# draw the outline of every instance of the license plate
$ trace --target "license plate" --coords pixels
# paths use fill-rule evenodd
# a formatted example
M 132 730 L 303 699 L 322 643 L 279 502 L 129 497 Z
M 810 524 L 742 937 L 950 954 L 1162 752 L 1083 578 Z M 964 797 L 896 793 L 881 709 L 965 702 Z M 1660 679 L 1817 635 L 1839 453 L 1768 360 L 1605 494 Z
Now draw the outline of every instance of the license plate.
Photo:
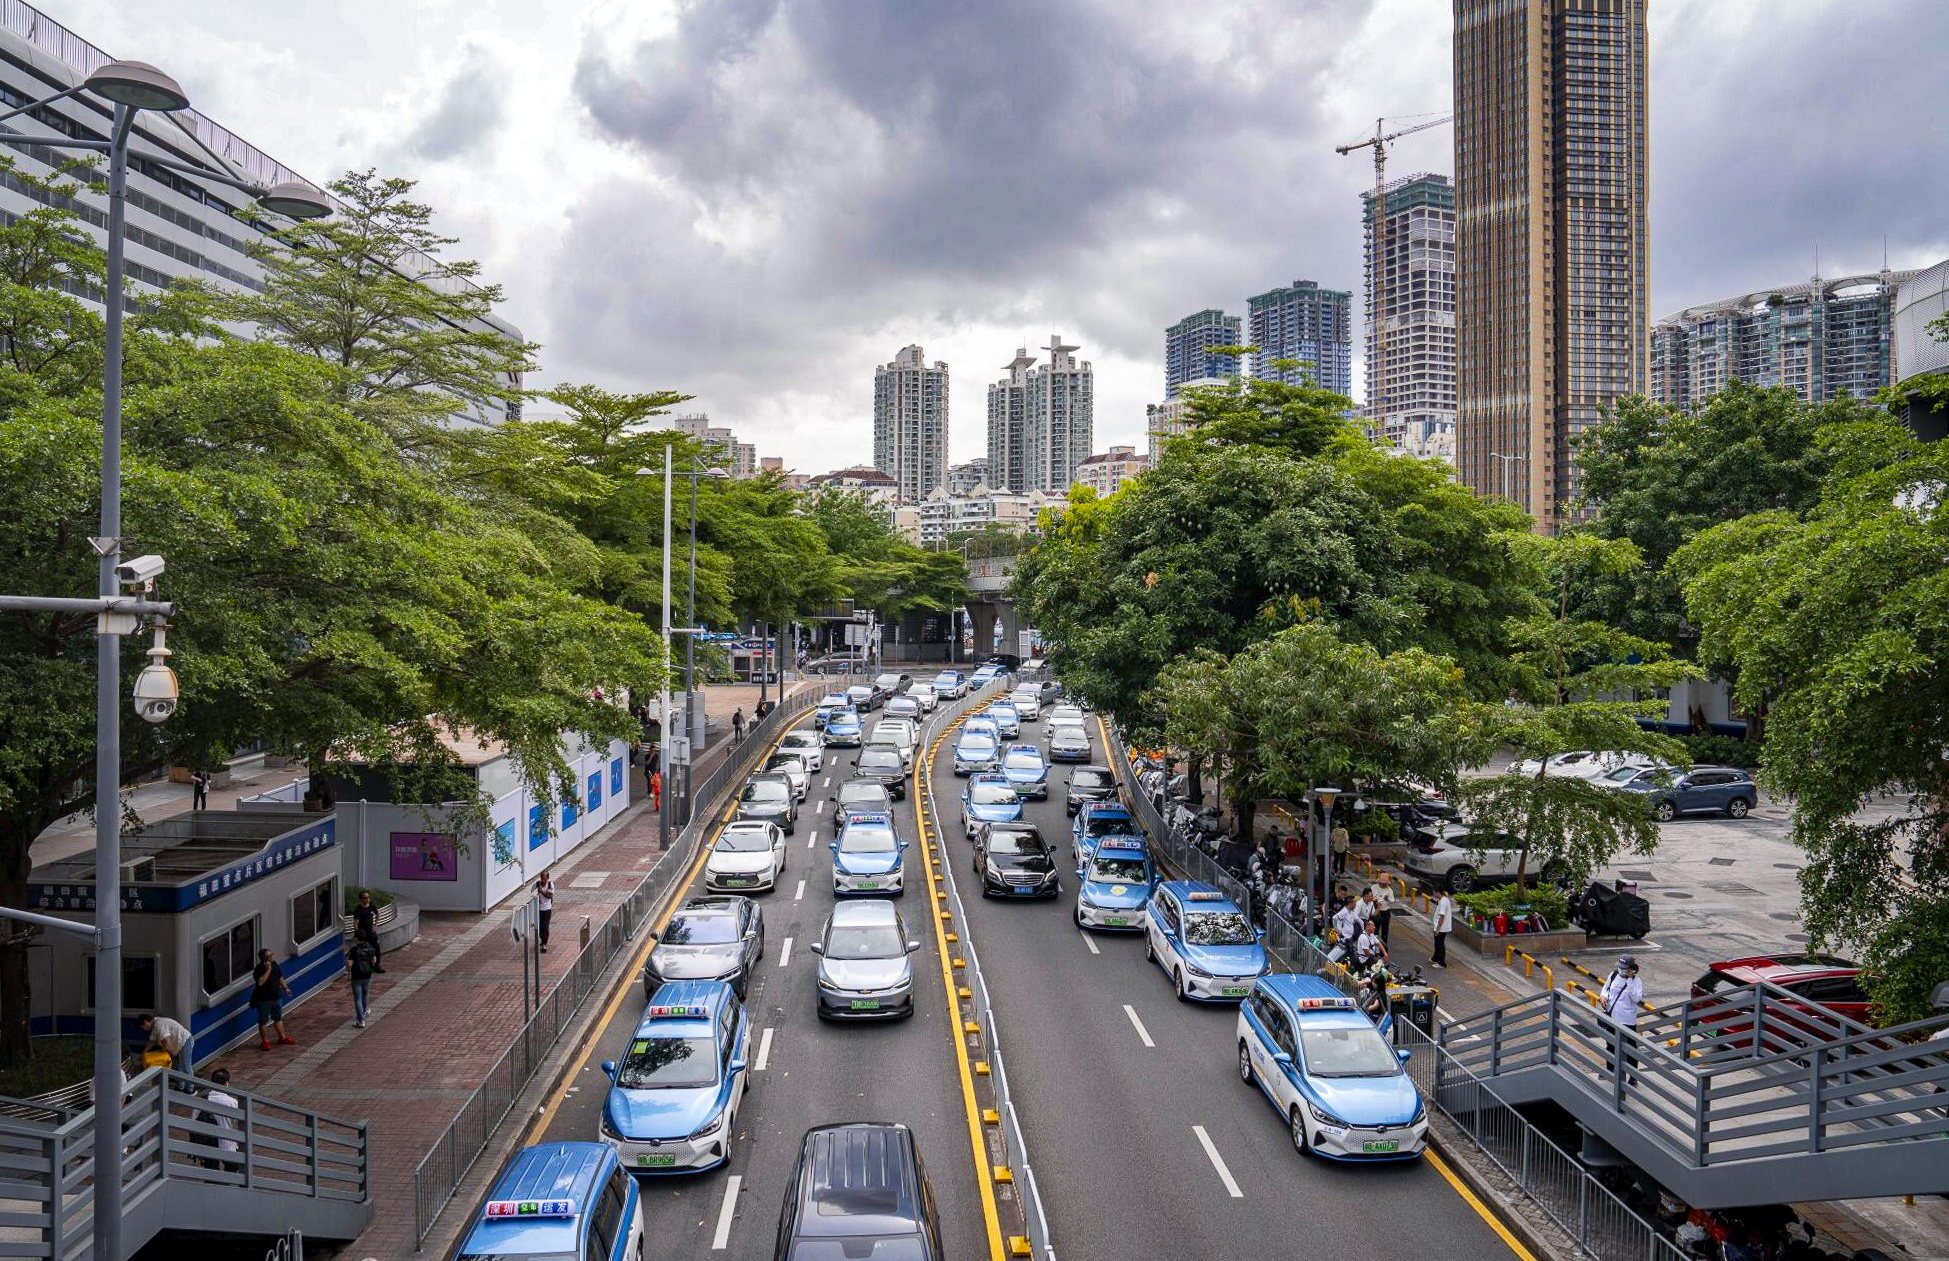
M 1370 1154 L 1380 1154 L 1397 1152 L 1399 1148 L 1399 1140 L 1371 1140 L 1363 1143 L 1363 1152 Z
M 1128 918 L 1123 916 L 1109 916 L 1104 919 L 1105 926 L 1118 927 L 1123 927 L 1128 926 L 1129 922 Z
M 868 1011 L 881 1009 L 881 1004 L 879 1000 L 871 999 L 857 999 L 851 1001 L 850 1008 L 856 1011 Z
M 855 887 L 861 890 L 870 890 L 880 888 L 880 882 L 871 880 L 862 880 L 856 882 Z
M 1249 994 L 1250 986 L 1225 986 L 1220 990 L 1223 997 L 1244 997 Z
M 636 1162 L 639 1167 L 653 1168 L 666 1167 L 674 1167 L 677 1157 L 673 1154 L 642 1154 L 637 1156 Z
M 726 887 L 748 887 L 754 884 L 754 880 L 746 878 L 725 878 L 720 883 Z
M 1012 890 L 1017 894 L 1031 894 L 1035 892 L 1035 886 L 1029 885 L 1015 885 Z

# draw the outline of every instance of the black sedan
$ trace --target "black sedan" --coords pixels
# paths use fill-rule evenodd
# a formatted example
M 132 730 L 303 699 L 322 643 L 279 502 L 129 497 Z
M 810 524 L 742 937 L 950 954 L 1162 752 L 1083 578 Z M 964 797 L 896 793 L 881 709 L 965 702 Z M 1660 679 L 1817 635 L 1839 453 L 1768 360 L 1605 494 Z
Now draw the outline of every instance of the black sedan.
M 735 816 L 738 821 L 761 821 L 775 824 L 788 834 L 794 833 L 798 813 L 797 798 L 790 780 L 779 774 L 758 774 L 749 778 L 740 792 Z
M 708 896 L 691 898 L 681 905 L 660 934 L 642 972 L 646 998 L 651 997 L 663 982 L 682 980 L 725 980 L 741 999 L 746 995 L 751 973 L 764 951 L 764 933 L 761 910 L 751 899 L 741 896 Z
M 906 793 L 906 775 L 901 756 L 895 747 L 883 745 L 873 745 L 864 749 L 858 758 L 854 779 L 881 785 L 893 800 L 904 800 Z
M 982 880 L 983 897 L 1056 898 L 1061 888 L 1053 850 L 1031 823 L 987 823 L 977 833 L 974 843 L 973 867 Z
M 1117 782 L 1113 772 L 1106 766 L 1088 764 L 1075 767 L 1070 776 L 1065 799 L 1065 811 L 1071 816 L 1075 815 L 1082 804 L 1093 802 L 1117 801 L 1119 795 Z

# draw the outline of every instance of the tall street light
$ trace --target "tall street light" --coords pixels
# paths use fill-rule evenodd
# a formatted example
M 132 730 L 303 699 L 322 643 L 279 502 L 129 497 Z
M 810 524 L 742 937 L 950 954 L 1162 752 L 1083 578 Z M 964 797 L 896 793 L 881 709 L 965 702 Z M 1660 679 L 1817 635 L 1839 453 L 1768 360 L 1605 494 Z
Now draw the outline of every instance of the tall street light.
M 659 691 L 659 714 L 662 725 L 661 759 L 665 785 L 659 805 L 659 849 L 668 849 L 671 837 L 674 767 L 685 766 L 685 785 L 688 790 L 689 747 L 687 718 L 678 722 L 672 711 L 669 684 L 670 645 L 674 634 L 687 635 L 686 668 L 686 710 L 690 706 L 694 663 L 694 638 L 700 631 L 695 622 L 695 569 L 696 477 L 727 476 L 722 469 L 693 467 L 681 475 L 675 471 L 674 444 L 666 444 L 664 465 L 660 473 L 663 482 L 662 545 L 662 604 L 661 629 L 666 651 L 666 665 Z M 689 626 L 673 627 L 671 621 L 672 500 L 673 478 L 680 475 L 692 477 L 691 556 Z M 659 476 L 658 469 L 638 469 L 638 476 Z
M 48 916 L 31 920 L 91 937 L 95 945 L 94 1170 L 93 1254 L 100 1261 L 122 1261 L 122 936 L 120 920 L 120 649 L 123 636 L 137 632 L 143 616 L 167 617 L 174 606 L 122 595 L 123 584 L 146 593 L 162 569 L 161 557 L 140 557 L 125 566 L 121 555 L 121 412 L 127 174 L 136 113 L 184 111 L 190 100 L 177 82 L 151 64 L 113 60 L 98 67 L 79 84 L 0 115 L 1 122 L 67 98 L 90 94 L 112 105 L 109 140 L 0 133 L 0 142 L 104 153 L 108 157 L 103 438 L 99 535 L 89 541 L 98 558 L 98 597 L 94 602 L 6 596 L 6 608 L 70 612 L 83 605 L 97 613 L 97 703 L 95 924 L 92 929 Z M 156 164 L 246 192 L 270 212 L 299 220 L 331 214 L 334 205 L 318 191 L 290 181 L 271 186 L 241 180 L 207 166 L 155 157 Z M 157 643 L 135 689 L 143 718 L 158 723 L 174 711 L 175 687 L 158 623 Z M 19 920 L 25 913 L 0 912 Z
M 689 560 L 687 618 L 693 627 L 697 624 L 696 607 L 696 583 L 698 492 L 698 479 L 728 480 L 730 475 L 724 468 L 714 466 L 706 467 L 701 458 L 692 456 L 686 471 L 677 475 L 690 478 Z M 687 737 L 696 716 L 697 698 L 695 679 L 695 644 L 697 636 L 693 634 L 686 637 L 685 670 L 685 718 L 684 729 Z M 693 761 L 686 748 L 686 756 L 682 766 L 683 820 L 688 825 L 693 805 L 691 794 Z
M 1336 787 L 1316 787 L 1306 792 L 1305 799 L 1308 805 L 1309 853 L 1318 856 L 1321 873 L 1320 893 L 1314 908 L 1324 931 L 1332 887 L 1332 864 L 1331 841 L 1333 809 L 1341 790 Z M 1315 804 L 1325 811 L 1324 836 L 1321 835 L 1321 826 Z

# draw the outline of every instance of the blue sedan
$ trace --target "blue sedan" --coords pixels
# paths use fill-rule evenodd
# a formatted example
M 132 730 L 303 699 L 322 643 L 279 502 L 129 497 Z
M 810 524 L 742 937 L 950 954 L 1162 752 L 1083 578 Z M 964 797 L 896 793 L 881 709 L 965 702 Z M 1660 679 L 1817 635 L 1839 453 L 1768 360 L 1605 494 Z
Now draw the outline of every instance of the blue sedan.
M 601 1065 L 612 1083 L 603 1107 L 601 1134 L 634 1173 L 698 1172 L 727 1162 L 736 1113 L 746 1093 L 750 1028 L 743 1004 L 724 981 L 678 981 L 660 985 L 635 1030 L 623 1059 Z
M 1135 838 L 1106 837 L 1099 842 L 1092 856 L 1078 865 L 1080 888 L 1073 918 L 1078 928 L 1132 931 L 1144 931 L 1144 907 L 1158 875 L 1143 843 Z
M 899 897 L 904 893 L 903 857 L 908 845 L 897 838 L 892 814 L 859 814 L 852 817 L 829 846 L 833 854 L 833 881 L 835 896 L 857 893 Z
M 1021 796 L 1003 774 L 989 773 L 973 774 L 961 797 L 964 826 L 967 837 L 972 840 L 981 824 L 995 822 L 1014 822 L 1022 818 L 1023 810 Z
M 1320 977 L 1283 973 L 1259 979 L 1241 1006 L 1236 1035 L 1241 1080 L 1257 1085 L 1286 1122 L 1297 1152 L 1349 1162 L 1414 1159 L 1425 1150 L 1428 1125 L 1423 1101 L 1412 1078 L 1404 1070 L 1409 1052 L 1392 1048 L 1354 1002 Z
M 1023 743 L 1008 745 L 1002 760 L 1002 773 L 1021 796 L 1036 800 L 1045 800 L 1048 794 L 1048 765 L 1038 745 Z
M 834 710 L 827 719 L 824 734 L 824 742 L 827 747 L 859 747 L 863 741 L 863 727 L 857 711 L 852 709 Z

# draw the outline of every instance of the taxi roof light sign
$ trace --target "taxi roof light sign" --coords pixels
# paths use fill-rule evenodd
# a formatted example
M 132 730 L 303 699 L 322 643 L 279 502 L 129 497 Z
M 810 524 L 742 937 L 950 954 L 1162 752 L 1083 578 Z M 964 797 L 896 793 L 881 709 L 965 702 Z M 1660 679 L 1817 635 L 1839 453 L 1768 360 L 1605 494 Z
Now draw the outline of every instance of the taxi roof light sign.
M 1194 890 L 1187 893 L 1187 900 L 1195 902 L 1222 902 L 1228 900 L 1224 893 L 1213 890 Z
M 705 1018 L 709 1015 L 707 1008 L 697 1004 L 651 1004 L 646 1014 L 652 1019 L 665 1018 Z
M 1112 851 L 1143 852 L 1146 847 L 1143 841 L 1135 838 L 1114 836 L 1105 838 L 1099 842 L 1098 850 L 1108 852 Z
M 575 1200 L 563 1198 L 533 1200 L 491 1200 L 486 1203 L 483 1216 L 488 1219 L 556 1219 L 576 1217 L 577 1209 Z
M 892 815 L 882 810 L 848 810 L 846 820 L 848 824 L 867 823 L 892 826 L 893 820 Z
M 1356 1005 L 1353 999 L 1345 997 L 1312 997 L 1298 1000 L 1295 1007 L 1299 1010 L 1354 1010 Z

